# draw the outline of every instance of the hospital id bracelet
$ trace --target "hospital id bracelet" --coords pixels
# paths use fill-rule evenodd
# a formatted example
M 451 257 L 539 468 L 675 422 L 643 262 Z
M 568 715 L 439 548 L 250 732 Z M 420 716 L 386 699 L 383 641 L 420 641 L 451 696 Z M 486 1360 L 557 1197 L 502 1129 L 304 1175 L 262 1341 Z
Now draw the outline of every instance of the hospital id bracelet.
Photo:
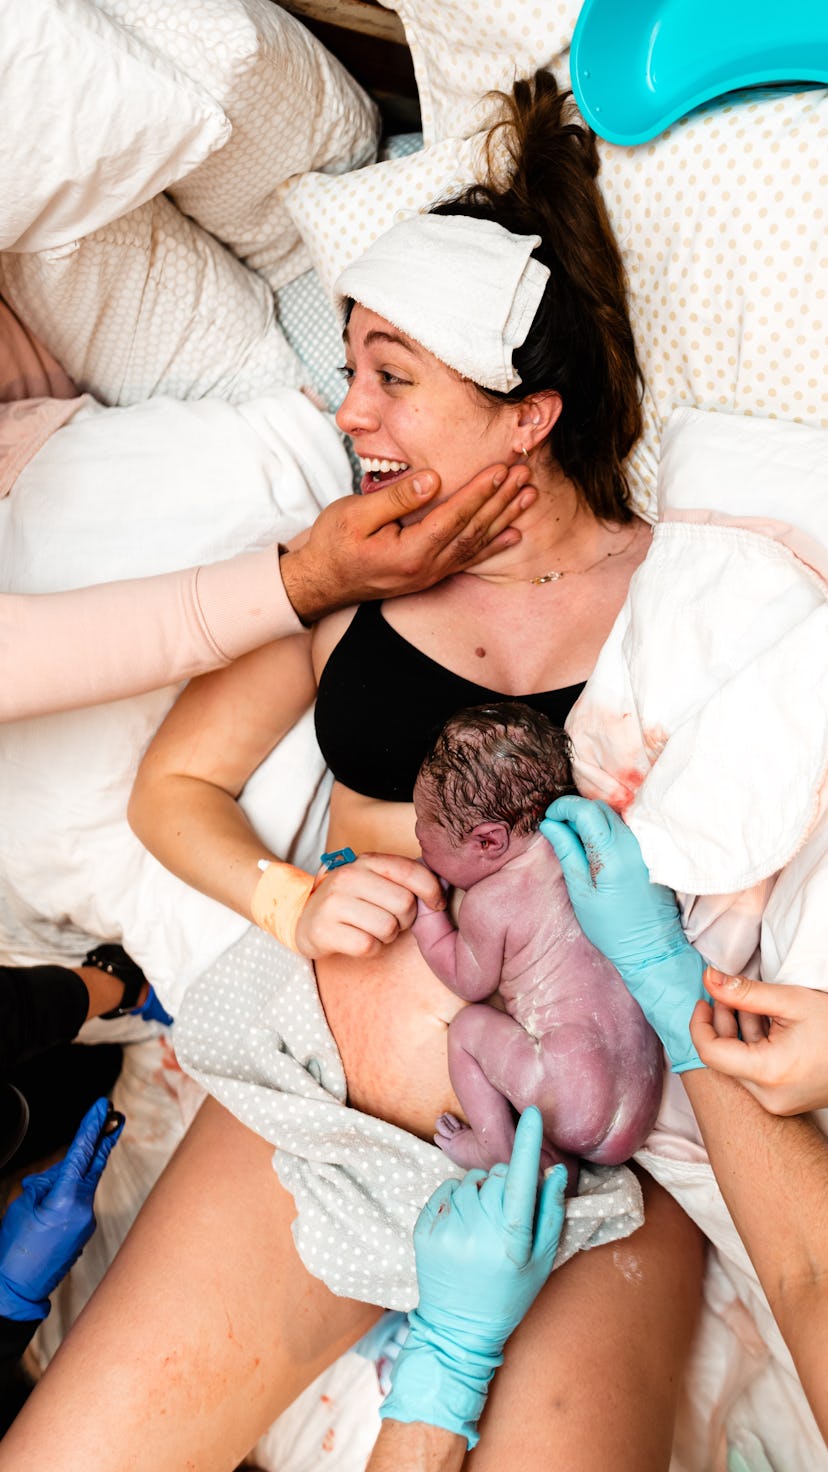
M 299 919 L 315 884 L 314 876 L 288 863 L 276 860 L 261 859 L 257 864 L 262 873 L 253 894 L 251 905 L 253 919 L 258 926 L 272 935 L 282 944 L 293 951 L 297 951 L 296 934 Z

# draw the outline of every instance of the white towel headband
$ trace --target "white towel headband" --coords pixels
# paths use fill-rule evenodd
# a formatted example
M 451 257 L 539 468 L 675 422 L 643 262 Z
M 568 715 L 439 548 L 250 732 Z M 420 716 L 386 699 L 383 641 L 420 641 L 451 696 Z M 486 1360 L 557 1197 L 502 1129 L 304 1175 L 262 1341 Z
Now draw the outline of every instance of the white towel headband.
M 512 363 L 512 351 L 524 344 L 551 272 L 530 254 L 541 241 L 539 235 L 515 235 L 494 222 L 467 217 L 420 214 L 405 219 L 377 238 L 360 257 L 342 272 L 335 283 L 335 304 L 342 321 L 348 298 L 377 313 L 465 377 L 482 386 L 506 392 L 522 382 Z

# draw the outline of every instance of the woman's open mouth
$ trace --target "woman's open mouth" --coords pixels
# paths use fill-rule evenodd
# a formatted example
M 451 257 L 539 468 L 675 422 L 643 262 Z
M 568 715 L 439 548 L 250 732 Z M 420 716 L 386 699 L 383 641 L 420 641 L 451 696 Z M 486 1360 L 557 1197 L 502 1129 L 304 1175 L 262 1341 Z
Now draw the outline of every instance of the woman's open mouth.
M 360 485 L 362 494 L 368 494 L 390 483 L 409 471 L 410 467 L 407 463 L 400 462 L 395 460 L 372 457 L 365 458 L 359 457 L 360 466 L 363 473 Z

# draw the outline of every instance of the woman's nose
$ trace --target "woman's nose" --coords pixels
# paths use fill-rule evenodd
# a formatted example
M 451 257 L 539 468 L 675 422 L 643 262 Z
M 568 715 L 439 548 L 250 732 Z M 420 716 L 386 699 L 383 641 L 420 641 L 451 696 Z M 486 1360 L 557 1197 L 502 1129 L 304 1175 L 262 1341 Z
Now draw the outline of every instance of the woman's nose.
M 361 432 L 371 432 L 379 426 L 379 418 L 370 396 L 355 376 L 350 382 L 345 396 L 335 416 L 338 427 L 345 433 L 352 437 Z

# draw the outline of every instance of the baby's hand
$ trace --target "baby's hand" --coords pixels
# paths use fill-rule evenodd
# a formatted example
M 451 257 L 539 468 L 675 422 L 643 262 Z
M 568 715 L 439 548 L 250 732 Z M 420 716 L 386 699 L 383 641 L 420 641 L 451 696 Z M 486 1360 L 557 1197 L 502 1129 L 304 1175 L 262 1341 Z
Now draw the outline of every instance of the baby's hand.
M 434 875 L 442 889 L 443 900 L 438 908 L 428 903 L 422 898 L 418 896 L 417 903 L 417 919 L 445 910 L 448 897 L 451 887 L 447 880 L 438 875 Z M 423 866 L 430 875 L 434 873 L 429 868 L 421 857 L 417 862 Z
M 403 931 L 411 927 L 416 917 L 418 904 L 422 901 L 432 910 L 442 909 L 445 903 L 439 879 L 418 861 L 399 855 L 364 853 L 356 861 L 337 868 L 329 874 L 307 900 L 296 928 L 296 948 L 311 959 L 337 954 L 365 957 L 377 955 Z

